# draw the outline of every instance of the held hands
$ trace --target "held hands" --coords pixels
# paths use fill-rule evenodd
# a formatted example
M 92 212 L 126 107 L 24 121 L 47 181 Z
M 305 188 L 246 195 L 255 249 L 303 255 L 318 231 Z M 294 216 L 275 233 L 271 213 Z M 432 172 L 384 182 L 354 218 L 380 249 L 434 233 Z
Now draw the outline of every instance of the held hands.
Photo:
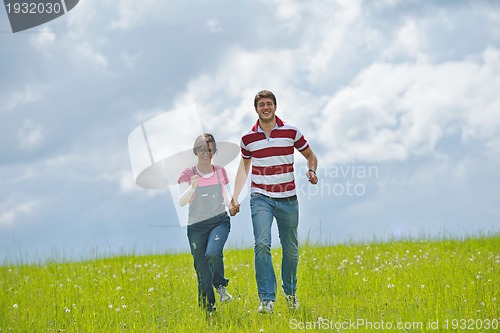
M 230 204 L 229 203 L 229 208 L 230 216 L 235 216 L 240 210 L 240 205 L 237 199 L 232 198 Z
M 317 176 L 315 171 L 311 170 L 309 170 L 306 174 L 307 177 L 310 183 L 314 185 L 317 184 L 318 180 Z

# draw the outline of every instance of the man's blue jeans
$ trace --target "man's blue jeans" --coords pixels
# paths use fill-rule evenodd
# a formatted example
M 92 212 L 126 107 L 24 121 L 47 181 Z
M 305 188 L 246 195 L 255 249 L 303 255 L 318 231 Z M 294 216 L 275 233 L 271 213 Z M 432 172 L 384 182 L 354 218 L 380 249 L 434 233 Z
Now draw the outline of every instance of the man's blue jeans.
M 282 248 L 282 263 L 281 267 L 282 285 L 283 291 L 288 295 L 295 295 L 297 286 L 297 270 L 299 254 L 298 249 L 298 239 L 297 235 L 299 211 L 297 200 L 279 201 L 260 194 L 251 194 L 250 202 L 255 243 L 254 251 L 255 253 L 255 263 L 256 277 L 259 297 L 261 301 L 276 300 L 276 278 L 272 262 L 271 251 L 271 229 L 274 217 L 276 219 L 278 228 L 279 236 Z
M 224 273 L 223 252 L 223 248 L 228 238 L 230 230 L 230 219 L 226 212 L 198 223 L 187 226 L 187 233 L 198 281 L 198 297 L 199 305 L 210 309 L 215 303 L 214 287 L 223 286 L 227 286 L 229 280 L 225 278 Z

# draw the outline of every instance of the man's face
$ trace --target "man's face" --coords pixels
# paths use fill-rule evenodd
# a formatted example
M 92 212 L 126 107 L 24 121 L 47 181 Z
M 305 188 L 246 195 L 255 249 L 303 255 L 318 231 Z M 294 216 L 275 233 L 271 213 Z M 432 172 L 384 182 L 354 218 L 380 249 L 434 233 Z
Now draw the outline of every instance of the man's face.
M 270 98 L 265 97 L 258 100 L 256 111 L 258 115 L 260 120 L 266 122 L 271 121 L 273 120 L 275 116 L 276 106 L 271 98 Z

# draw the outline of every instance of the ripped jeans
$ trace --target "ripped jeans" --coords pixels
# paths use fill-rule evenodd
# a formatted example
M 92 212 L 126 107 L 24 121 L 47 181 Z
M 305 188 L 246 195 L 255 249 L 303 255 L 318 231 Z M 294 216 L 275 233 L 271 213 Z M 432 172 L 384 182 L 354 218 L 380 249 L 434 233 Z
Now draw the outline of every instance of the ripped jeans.
M 214 287 L 223 286 L 227 286 L 229 280 L 225 278 L 224 273 L 223 252 L 223 248 L 228 238 L 230 230 L 230 218 L 226 212 L 198 223 L 187 226 L 187 234 L 191 250 L 194 260 L 194 267 L 196 271 L 198 283 L 198 299 L 199 305 L 210 309 L 215 303 Z

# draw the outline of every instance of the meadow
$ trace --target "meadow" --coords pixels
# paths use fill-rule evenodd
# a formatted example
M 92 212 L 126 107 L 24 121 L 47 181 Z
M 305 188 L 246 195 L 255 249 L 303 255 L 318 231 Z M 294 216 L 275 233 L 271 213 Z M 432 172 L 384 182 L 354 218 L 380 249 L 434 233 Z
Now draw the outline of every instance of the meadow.
M 225 253 L 226 275 L 230 280 L 228 290 L 235 298 L 228 304 L 217 304 L 217 311 L 209 316 L 197 306 L 197 285 L 191 254 L 162 254 L 143 256 L 129 255 L 95 259 L 82 262 L 46 262 L 42 264 L 5 264 L 0 267 L 0 332 L 266 332 L 321 331 L 352 332 L 488 332 L 499 331 L 500 311 L 500 235 L 462 239 L 416 240 L 325 246 L 303 243 L 300 250 L 298 295 L 301 309 L 295 312 L 287 309 L 284 296 L 279 292 L 273 315 L 262 315 L 257 313 L 258 302 L 251 249 L 227 249 Z M 272 253 L 278 277 L 281 249 L 273 249 Z

